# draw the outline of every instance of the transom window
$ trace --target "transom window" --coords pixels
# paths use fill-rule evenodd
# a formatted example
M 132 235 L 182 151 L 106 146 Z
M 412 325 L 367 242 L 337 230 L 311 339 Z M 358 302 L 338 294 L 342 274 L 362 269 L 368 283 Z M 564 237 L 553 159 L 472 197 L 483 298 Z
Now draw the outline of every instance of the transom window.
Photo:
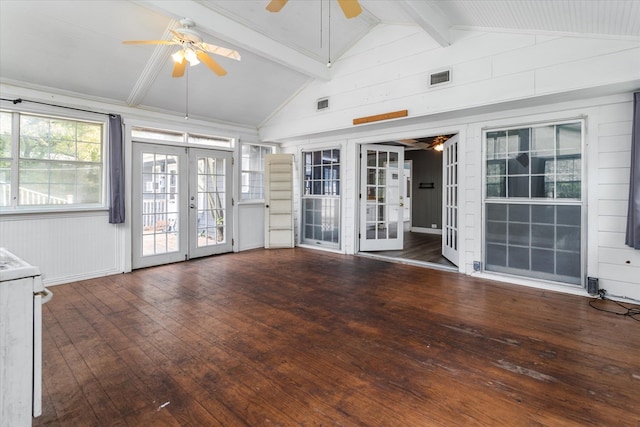
M 0 112 L 0 208 L 71 206 L 103 206 L 103 159 L 104 123 L 19 113 L 15 112 Z
M 235 140 L 231 138 L 217 136 L 203 135 L 174 131 L 170 131 L 159 129 L 145 128 L 137 127 L 132 129 L 132 137 L 138 141 L 142 141 L 147 140 L 151 142 L 161 141 L 166 142 L 172 142 L 180 144 L 186 144 L 201 145 L 226 149 L 233 148 Z
M 485 266 L 486 270 L 577 284 L 581 283 L 582 271 L 582 179 L 583 169 L 582 150 L 583 142 L 582 121 L 505 130 L 494 130 L 486 132 L 485 167 Z

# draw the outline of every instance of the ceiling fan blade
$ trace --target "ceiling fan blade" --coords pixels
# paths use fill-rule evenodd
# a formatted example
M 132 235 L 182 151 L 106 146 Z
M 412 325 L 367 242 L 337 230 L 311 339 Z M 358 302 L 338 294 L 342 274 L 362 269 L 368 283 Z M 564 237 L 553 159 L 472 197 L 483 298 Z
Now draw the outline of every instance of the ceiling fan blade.
M 285 6 L 288 1 L 289 0 L 271 0 L 269 4 L 266 6 L 266 10 L 270 11 L 271 12 L 278 12 Z
M 164 44 L 166 45 L 175 44 L 173 41 L 167 40 L 129 40 L 125 41 L 122 41 L 123 44 Z
M 362 11 L 362 9 L 358 1 L 359 0 L 337 0 L 346 18 L 352 18 L 358 16 Z
M 181 62 L 176 62 L 175 61 L 173 70 L 172 77 L 177 78 L 182 77 L 184 74 L 187 62 L 186 58 L 183 58 Z
M 222 56 L 228 58 L 236 60 L 240 60 L 241 58 L 240 54 L 237 51 L 230 49 L 214 45 L 202 42 L 203 43 L 199 43 L 199 47 L 208 52 Z
M 196 51 L 196 54 L 198 59 L 202 62 L 206 64 L 213 72 L 219 76 L 223 76 L 227 74 L 227 71 L 223 68 L 204 51 Z

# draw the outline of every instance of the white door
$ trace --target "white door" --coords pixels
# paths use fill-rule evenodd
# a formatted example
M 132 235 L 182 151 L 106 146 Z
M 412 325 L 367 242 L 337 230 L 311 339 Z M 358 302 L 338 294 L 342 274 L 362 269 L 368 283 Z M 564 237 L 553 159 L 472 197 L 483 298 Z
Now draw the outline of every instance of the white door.
M 170 263 L 231 250 L 231 239 L 228 233 L 231 229 L 231 154 L 226 152 L 141 143 L 134 143 L 133 148 L 133 194 L 132 215 L 133 245 L 132 268 L 139 268 Z
M 400 147 L 379 145 L 366 145 L 361 147 L 361 167 L 360 216 L 360 251 L 397 250 L 403 249 L 404 194 L 403 182 L 404 156 L 404 149 Z
M 232 251 L 232 240 L 231 236 L 232 224 L 232 189 L 231 185 L 232 173 L 232 154 L 228 152 L 190 148 L 189 153 L 189 224 L 192 231 L 189 240 L 189 258 L 193 258 Z
M 459 222 L 458 205 L 459 196 L 458 185 L 458 135 L 455 135 L 445 142 L 443 152 L 443 182 L 444 186 L 443 205 L 443 217 L 442 250 L 443 256 L 457 266 L 459 261 L 458 245 L 459 241 L 458 226 Z
M 265 160 L 265 248 L 294 247 L 293 201 L 293 154 L 267 154 Z

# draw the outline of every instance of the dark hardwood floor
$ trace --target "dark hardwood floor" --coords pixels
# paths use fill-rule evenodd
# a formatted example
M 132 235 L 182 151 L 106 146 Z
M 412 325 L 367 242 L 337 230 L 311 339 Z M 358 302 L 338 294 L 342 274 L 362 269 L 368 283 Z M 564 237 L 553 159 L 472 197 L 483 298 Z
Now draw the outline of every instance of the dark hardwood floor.
M 449 272 L 300 248 L 278 250 L 256 250 L 212 257 L 53 287 L 54 299 L 44 307 L 44 414 L 33 423 L 37 426 L 427 426 L 640 426 L 640 322 L 592 309 L 587 298 L 483 280 Z M 614 303 L 597 301 L 603 307 Z
M 405 231 L 403 237 L 403 250 L 382 251 L 368 252 L 369 255 L 424 262 L 447 267 L 455 268 L 455 265 L 442 256 L 442 235 L 438 234 L 433 234 Z

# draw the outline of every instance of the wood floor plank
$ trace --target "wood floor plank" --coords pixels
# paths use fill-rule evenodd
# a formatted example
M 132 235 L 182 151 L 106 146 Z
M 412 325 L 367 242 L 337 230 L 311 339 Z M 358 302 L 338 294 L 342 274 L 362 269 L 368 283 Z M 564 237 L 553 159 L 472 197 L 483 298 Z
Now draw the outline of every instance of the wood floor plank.
M 485 280 L 441 271 L 298 248 L 287 250 L 256 250 L 195 260 L 60 286 L 45 312 L 45 414 L 33 425 L 84 425 L 285 426 L 318 425 L 359 426 L 538 425 L 542 426 L 597 425 L 638 426 L 640 419 L 637 391 L 640 386 L 640 325 L 633 320 L 592 309 L 586 298 Z

